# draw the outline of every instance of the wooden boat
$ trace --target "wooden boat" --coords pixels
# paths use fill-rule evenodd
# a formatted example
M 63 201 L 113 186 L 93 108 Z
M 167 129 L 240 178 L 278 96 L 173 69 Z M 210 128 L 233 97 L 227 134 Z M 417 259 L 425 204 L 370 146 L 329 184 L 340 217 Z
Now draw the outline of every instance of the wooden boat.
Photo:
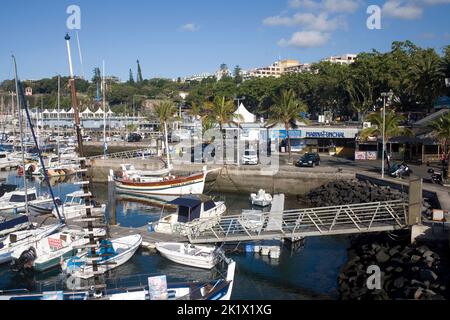
M 76 257 L 63 261 L 62 268 L 64 272 L 76 278 L 85 279 L 91 278 L 98 274 L 103 274 L 128 262 L 139 248 L 142 242 L 142 235 L 132 235 L 127 237 L 111 240 L 113 241 L 105 240 L 101 241 L 100 247 L 97 251 L 100 257 L 90 257 L 88 253 L 86 252 Z M 92 265 L 93 260 L 97 261 L 98 268 L 98 272 L 94 273 Z
M 235 278 L 236 263 L 230 259 L 225 259 L 228 264 L 226 277 L 220 279 L 203 282 L 168 283 L 165 276 L 152 277 L 148 277 L 145 284 L 127 288 L 111 288 L 86 290 L 67 292 L 61 291 L 34 293 L 30 293 L 26 290 L 8 291 L 0 291 L 0 300 L 66 300 L 70 301 L 79 300 L 117 300 L 121 301 L 154 300 L 214 300 L 226 301 L 231 299 Z M 122 282 L 126 283 L 126 279 L 118 279 Z
M 0 264 L 8 262 L 12 260 L 11 253 L 20 248 L 26 248 L 43 238 L 49 236 L 58 230 L 63 226 L 58 224 L 39 228 L 30 230 L 14 232 L 9 234 L 5 239 L 0 240 Z
M 267 193 L 266 192 L 266 191 L 262 189 L 260 190 L 259 190 L 257 194 L 254 193 L 250 195 L 250 200 L 252 204 L 253 205 L 262 207 L 266 207 L 271 205 L 273 201 L 273 199 L 271 195 Z
M 203 196 L 185 196 L 176 199 L 168 203 L 169 205 L 177 207 L 177 212 L 161 217 L 159 221 L 150 224 L 150 227 L 155 231 L 161 233 L 182 235 L 186 236 L 190 233 L 190 228 L 195 227 L 200 232 L 217 224 L 220 218 L 226 211 L 226 207 L 224 202 L 215 202 L 210 198 Z
M 199 246 L 183 243 L 156 243 L 156 248 L 160 253 L 164 257 L 172 261 L 180 264 L 198 268 L 207 269 L 211 269 L 219 263 L 223 254 L 220 250 L 213 246 Z
M 173 195 L 178 196 L 194 194 L 203 194 L 207 172 L 205 167 L 204 172 L 195 174 L 188 176 L 174 176 L 172 175 L 160 177 L 156 177 L 135 175 L 130 177 L 124 176 L 119 177 L 112 172 L 110 174 L 116 185 L 119 192 L 156 195 Z
M 165 176 L 170 174 L 172 168 L 167 168 L 156 170 L 136 170 L 135 166 L 130 164 L 123 164 L 122 163 L 121 168 L 123 175 L 123 177 L 127 178 L 132 179 L 136 177 L 158 177 Z

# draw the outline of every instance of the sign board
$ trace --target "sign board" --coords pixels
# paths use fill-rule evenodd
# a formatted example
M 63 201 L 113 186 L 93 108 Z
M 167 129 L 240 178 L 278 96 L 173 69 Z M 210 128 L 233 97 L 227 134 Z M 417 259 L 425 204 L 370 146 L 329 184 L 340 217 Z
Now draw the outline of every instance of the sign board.
M 370 151 L 366 152 L 367 156 L 366 155 L 367 160 L 377 160 L 378 158 L 378 152 L 374 151 Z
M 367 160 L 367 153 L 365 152 L 355 152 L 355 160 L 360 160 L 358 161 Z
M 156 276 L 154 277 L 150 277 L 148 278 L 149 290 L 150 300 L 168 300 L 168 296 L 167 277 L 165 276 Z
M 63 248 L 63 243 L 61 239 L 48 238 L 48 243 L 50 248 L 54 250 L 59 250 Z

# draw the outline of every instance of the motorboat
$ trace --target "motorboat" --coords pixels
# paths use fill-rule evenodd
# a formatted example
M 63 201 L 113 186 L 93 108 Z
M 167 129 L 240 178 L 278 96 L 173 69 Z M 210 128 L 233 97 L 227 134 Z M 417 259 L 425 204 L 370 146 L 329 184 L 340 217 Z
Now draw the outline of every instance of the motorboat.
M 24 190 L 17 190 L 6 194 L 0 198 L 0 212 L 16 213 L 21 211 L 25 209 L 27 200 L 28 204 L 35 205 L 40 205 L 48 203 L 53 202 L 53 199 L 47 194 L 42 196 L 38 196 L 35 188 L 31 188 L 26 191 Z
M 226 204 L 222 201 L 216 202 L 208 197 L 202 196 L 186 196 L 175 199 L 167 204 L 178 207 L 176 212 L 162 217 L 156 222 L 150 224 L 150 226 L 155 232 L 170 234 L 175 234 L 185 236 L 189 235 L 193 228 L 200 232 L 212 227 L 218 223 L 220 218 L 226 211 Z
M 253 193 L 250 196 L 250 200 L 252 204 L 253 205 L 262 207 L 266 207 L 271 205 L 273 201 L 273 197 L 264 190 L 262 189 L 260 190 L 259 190 L 257 194 Z
M 17 269 L 22 270 L 24 265 L 28 264 L 33 267 L 35 271 L 42 272 L 60 266 L 61 261 L 72 257 L 78 252 L 78 248 L 88 243 L 90 241 L 86 238 L 87 232 L 80 230 L 72 230 L 68 229 L 42 238 L 34 243 L 20 246 L 13 251 L 11 255 L 13 261 Z M 96 229 L 95 236 L 102 236 L 106 234 L 105 230 L 101 229 Z M 24 260 L 23 256 L 31 258 L 25 259 Z
M 66 198 L 64 203 L 57 208 L 59 210 L 53 209 L 52 214 L 58 219 L 58 210 L 59 212 L 60 215 L 64 216 L 65 220 L 71 220 L 80 218 L 86 215 L 86 210 L 87 208 L 85 199 L 87 195 L 81 190 L 66 195 Z M 91 213 L 95 215 L 104 215 L 106 210 L 106 204 L 101 204 L 93 203 L 89 208 L 91 209 Z
M 11 255 L 14 250 L 21 248 L 26 248 L 32 245 L 38 241 L 58 231 L 63 226 L 59 224 L 55 224 L 57 225 L 52 225 L 29 230 L 13 232 L 8 234 L 8 236 L 0 240 L 0 264 L 10 262 L 12 259 Z
M 12 158 L 10 153 L 8 152 L 6 152 L 0 151 L 0 170 L 2 170 L 14 168 L 18 166 L 19 164 L 16 160 Z
M 142 235 L 132 235 L 130 236 L 124 237 L 112 240 L 102 240 L 97 251 L 98 255 L 94 257 L 90 255 L 90 250 L 63 262 L 62 265 L 63 272 L 76 278 L 83 279 L 89 279 L 99 274 L 103 274 L 128 262 L 139 248 L 142 242 Z M 99 271 L 94 272 L 92 262 L 96 262 Z
M 8 235 L 9 233 L 18 231 L 29 228 L 32 225 L 27 215 L 23 214 L 2 213 L 0 216 L 0 237 L 3 236 Z
M 22 290 L 3 292 L 0 291 L 0 300 L 65 300 L 69 301 L 98 300 L 114 300 L 123 301 L 152 300 L 156 301 L 167 300 L 213 300 L 227 301 L 231 299 L 235 279 L 236 263 L 230 259 L 226 259 L 227 265 L 226 277 L 210 281 L 198 282 L 174 283 L 168 282 L 166 276 L 151 276 L 146 278 L 146 284 L 142 284 L 134 287 L 126 288 L 121 287 L 98 289 L 97 288 L 68 291 L 55 291 L 49 292 L 31 293 L 26 290 Z M 127 283 L 127 279 L 117 279 L 121 282 Z M 113 278 L 111 282 L 116 283 Z
M 193 267 L 205 269 L 212 269 L 220 262 L 223 255 L 223 252 L 219 249 L 213 246 L 200 246 L 183 243 L 174 243 L 163 242 L 159 243 L 156 243 L 156 248 L 162 256 L 176 263 Z

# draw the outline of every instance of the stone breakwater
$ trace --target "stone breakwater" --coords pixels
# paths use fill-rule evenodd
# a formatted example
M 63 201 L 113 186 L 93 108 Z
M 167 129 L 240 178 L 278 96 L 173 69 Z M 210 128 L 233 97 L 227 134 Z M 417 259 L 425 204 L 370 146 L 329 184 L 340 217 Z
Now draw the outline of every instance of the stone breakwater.
M 352 180 L 348 181 L 333 181 L 313 190 L 307 194 L 306 199 L 302 199 L 311 207 L 319 207 L 334 206 L 350 204 L 368 203 L 375 202 L 395 200 L 403 200 L 407 201 L 408 195 L 390 187 L 384 187 L 373 184 L 367 181 Z
M 450 276 L 449 249 L 448 244 L 444 242 L 408 245 L 391 239 L 386 234 L 364 235 L 355 237 L 348 252 L 348 262 L 341 271 L 339 278 L 339 284 L 340 300 L 400 300 L 404 299 L 421 300 L 442 300 L 450 298 Z M 379 266 L 381 273 L 381 289 L 370 290 L 367 285 L 367 281 L 373 273 L 368 273 L 369 266 Z

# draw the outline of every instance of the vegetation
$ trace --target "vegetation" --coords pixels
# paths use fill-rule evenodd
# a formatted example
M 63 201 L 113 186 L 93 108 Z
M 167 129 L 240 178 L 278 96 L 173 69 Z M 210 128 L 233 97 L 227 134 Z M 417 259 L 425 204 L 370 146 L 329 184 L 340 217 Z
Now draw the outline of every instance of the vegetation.
M 108 82 L 108 100 L 113 109 L 129 112 L 134 96 L 138 95 L 157 100 L 170 100 L 176 102 L 180 101 L 178 94 L 181 91 L 189 93 L 186 104 L 202 104 L 206 101 L 211 102 L 217 97 L 224 97 L 228 100 L 245 96 L 245 103 L 249 110 L 259 116 L 269 117 L 270 109 L 282 90 L 292 90 L 300 100 L 305 102 L 313 120 L 324 111 L 331 111 L 337 117 L 363 121 L 367 114 L 381 106 L 380 98 L 381 92 L 393 91 L 395 98 L 392 105 L 400 112 L 426 112 L 431 110 L 435 101 L 440 95 L 450 95 L 450 88 L 446 88 L 444 82 L 445 77 L 450 77 L 450 46 L 444 47 L 442 57 L 432 49 L 421 48 L 408 41 L 393 43 L 390 51 L 385 53 L 374 51 L 360 54 L 353 65 L 341 65 L 322 62 L 313 65 L 313 72 L 287 75 L 280 78 L 251 79 L 243 81 L 240 67 L 236 66 L 232 76 L 226 77 L 218 81 L 213 77 L 199 81 L 186 82 L 163 79 L 143 79 L 139 62 L 136 80 L 131 71 L 128 81 L 123 83 Z M 33 88 L 34 96 L 29 99 L 30 106 L 40 106 L 42 97 L 45 108 L 56 107 L 57 77 L 24 83 Z M 93 73 L 92 83 L 78 78 L 76 82 L 78 92 L 85 100 L 86 104 L 93 103 L 96 95 L 96 85 L 101 71 L 96 68 Z M 70 108 L 70 94 L 67 84 L 67 78 L 62 78 L 62 105 L 66 108 Z M 8 80 L 0 84 L 0 94 L 6 95 L 10 91 L 14 91 L 14 81 Z M 228 70 L 227 64 L 221 64 L 221 70 Z M 139 101 L 138 110 L 144 105 Z M 10 100 L 5 99 L 7 108 Z
M 284 124 L 287 136 L 288 145 L 289 159 L 291 159 L 291 152 L 290 131 L 289 133 L 290 128 L 296 128 L 299 121 L 306 121 L 301 115 L 302 113 L 306 112 L 307 108 L 305 104 L 297 99 L 295 92 L 292 90 L 287 91 L 283 90 L 280 95 L 281 96 L 275 98 L 275 103 L 270 109 L 270 116 L 268 124 L 270 126 L 274 126 L 280 123 Z
M 430 128 L 437 139 L 441 142 L 444 154 L 446 153 L 449 160 L 447 171 L 447 179 L 449 178 L 450 160 L 450 111 L 430 124 Z

